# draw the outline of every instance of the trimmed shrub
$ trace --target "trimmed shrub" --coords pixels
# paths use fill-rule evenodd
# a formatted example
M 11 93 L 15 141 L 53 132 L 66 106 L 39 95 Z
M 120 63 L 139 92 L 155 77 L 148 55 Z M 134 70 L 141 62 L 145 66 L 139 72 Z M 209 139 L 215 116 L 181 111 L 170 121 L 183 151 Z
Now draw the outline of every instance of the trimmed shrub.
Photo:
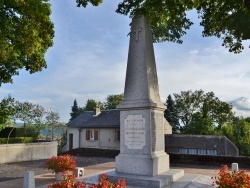
M 29 143 L 33 142 L 33 138 L 31 137 L 18 137 L 14 138 L 9 138 L 8 144 L 9 142 L 9 144 L 13 143 L 11 144 L 18 143 Z M 7 144 L 7 142 L 8 138 L 0 138 L 0 144 Z

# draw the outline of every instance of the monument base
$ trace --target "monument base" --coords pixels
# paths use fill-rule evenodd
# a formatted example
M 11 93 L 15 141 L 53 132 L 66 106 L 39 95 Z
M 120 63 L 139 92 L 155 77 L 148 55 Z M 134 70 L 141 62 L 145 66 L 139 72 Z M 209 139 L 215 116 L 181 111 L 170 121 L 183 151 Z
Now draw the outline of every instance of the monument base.
M 119 173 L 114 170 L 107 173 L 109 179 L 114 182 L 120 179 L 125 179 L 128 186 L 127 187 L 131 186 L 132 187 L 154 188 L 163 188 L 171 184 L 178 179 L 184 176 L 184 170 L 174 169 L 170 169 L 170 170 L 160 175 L 154 176 L 146 176 L 129 174 L 123 173 Z
M 136 175 L 150 176 L 154 176 L 167 172 L 169 169 L 169 155 L 168 155 L 163 151 L 159 152 L 155 152 L 150 155 L 142 155 L 136 154 L 138 155 L 128 154 L 121 154 L 121 153 L 117 156 L 116 157 L 116 169 L 117 173 L 131 174 Z

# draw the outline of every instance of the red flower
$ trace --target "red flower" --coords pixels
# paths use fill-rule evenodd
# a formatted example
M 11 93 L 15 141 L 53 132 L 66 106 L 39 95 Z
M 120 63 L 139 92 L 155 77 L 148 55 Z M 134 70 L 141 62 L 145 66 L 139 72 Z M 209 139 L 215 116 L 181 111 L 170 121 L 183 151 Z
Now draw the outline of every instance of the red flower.
M 49 159 L 49 160 L 45 162 L 45 168 L 52 170 L 54 171 L 52 172 L 57 172 L 72 171 L 75 167 L 76 169 L 76 164 L 75 157 L 74 157 L 70 155 L 66 154 L 67 155 L 53 156 Z
M 215 177 L 216 182 L 213 182 L 212 186 L 218 186 L 218 188 L 250 188 L 250 175 L 246 172 L 248 171 L 244 170 L 234 172 L 230 172 L 227 165 L 222 165 L 222 167 L 218 173 L 219 177 Z
M 114 183 L 110 182 L 110 180 L 108 178 L 107 174 L 101 174 L 101 177 L 98 183 L 96 184 L 91 185 L 89 188 L 126 188 L 126 181 L 123 179 L 121 179 Z

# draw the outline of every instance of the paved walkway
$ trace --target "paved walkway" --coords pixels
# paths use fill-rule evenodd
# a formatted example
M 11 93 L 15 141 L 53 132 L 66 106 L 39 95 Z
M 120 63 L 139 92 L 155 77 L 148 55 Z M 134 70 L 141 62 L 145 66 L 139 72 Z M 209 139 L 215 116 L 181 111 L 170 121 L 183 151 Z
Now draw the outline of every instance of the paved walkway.
M 170 185 L 165 188 L 202 188 L 206 187 L 207 188 L 211 188 L 212 181 L 211 177 L 217 175 L 218 170 L 206 168 L 200 168 L 186 167 L 182 168 L 182 167 L 177 165 L 170 168 L 177 169 L 184 169 L 185 175 L 171 185 Z M 113 162 L 106 162 L 108 163 L 104 163 L 86 167 L 84 167 L 84 172 L 85 176 L 89 176 L 95 174 L 106 171 L 108 171 L 115 168 L 115 163 Z M 50 173 L 46 173 L 48 174 L 44 174 L 35 176 L 35 180 L 36 186 L 38 188 L 44 188 L 49 184 L 53 182 L 54 182 L 54 174 Z M 0 182 L 0 188 L 23 188 L 23 178 L 19 178 L 21 179 L 17 179 L 9 181 Z M 133 188 L 130 186 L 128 186 L 128 188 Z

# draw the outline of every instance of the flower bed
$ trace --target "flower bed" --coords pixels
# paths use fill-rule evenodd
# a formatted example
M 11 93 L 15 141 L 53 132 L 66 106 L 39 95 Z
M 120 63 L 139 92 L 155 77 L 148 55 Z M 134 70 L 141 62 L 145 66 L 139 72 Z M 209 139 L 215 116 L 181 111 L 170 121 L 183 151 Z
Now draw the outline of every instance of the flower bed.
M 75 177 L 74 175 L 65 177 L 65 180 L 64 180 L 60 182 L 56 182 L 46 187 L 49 188 L 126 188 L 126 181 L 123 179 L 116 181 L 118 182 L 113 183 L 109 181 L 107 174 L 101 174 L 101 176 L 99 181 L 97 184 L 89 185 L 89 186 L 84 182 L 79 182 L 75 181 Z
M 250 176 L 247 172 L 246 170 L 242 170 L 233 172 L 230 171 L 227 165 L 222 165 L 222 167 L 218 173 L 219 177 L 211 177 L 214 178 L 213 186 L 217 186 L 219 188 L 250 188 Z

